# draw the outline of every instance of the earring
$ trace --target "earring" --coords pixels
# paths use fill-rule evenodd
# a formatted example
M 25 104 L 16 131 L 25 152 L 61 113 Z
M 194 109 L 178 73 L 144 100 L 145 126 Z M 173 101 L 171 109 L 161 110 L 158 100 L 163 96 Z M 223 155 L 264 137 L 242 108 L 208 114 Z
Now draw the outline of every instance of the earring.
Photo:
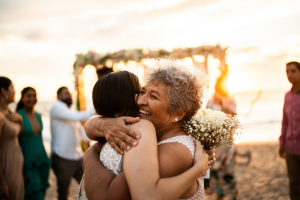
M 175 119 L 176 123 L 178 120 L 177 116 Z

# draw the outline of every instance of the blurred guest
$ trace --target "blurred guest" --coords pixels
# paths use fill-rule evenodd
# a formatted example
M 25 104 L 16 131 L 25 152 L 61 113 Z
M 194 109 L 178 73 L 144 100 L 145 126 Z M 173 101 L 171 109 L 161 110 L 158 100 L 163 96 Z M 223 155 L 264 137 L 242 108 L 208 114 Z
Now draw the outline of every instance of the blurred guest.
M 15 92 L 13 84 L 11 80 L 5 77 L 0 77 L 0 199 L 18 200 L 22 200 L 24 197 L 24 184 L 22 172 L 23 164 L 23 157 L 21 149 L 18 140 L 18 135 L 20 134 L 22 126 L 22 117 L 18 114 L 11 111 L 8 106 L 11 102 L 14 102 Z
M 280 139 L 280 147 L 279 152 L 279 156 L 286 159 L 288 175 L 289 176 L 290 194 L 291 200 L 300 200 L 300 62 L 290 62 L 286 64 L 286 69 L 287 77 L 292 86 L 291 90 L 286 93 L 285 98 L 283 111 L 282 128 Z
M 229 96 L 223 96 L 217 91 L 215 91 L 213 98 L 214 99 L 209 100 L 207 106 L 207 108 L 209 108 L 213 110 L 218 110 L 223 112 L 227 114 L 237 115 L 236 114 L 236 104 L 234 98 L 230 98 Z
M 108 74 L 113 72 L 112 68 L 109 68 L 105 66 L 101 66 L 103 67 L 99 69 L 97 69 L 97 75 L 98 79 L 99 79 Z
M 51 145 L 52 149 L 51 153 L 52 157 L 52 167 L 57 179 L 57 183 L 58 189 L 59 200 L 66 200 L 68 196 L 68 192 L 70 183 L 72 177 L 76 179 L 79 184 L 83 174 L 82 163 L 83 165 L 83 153 L 80 146 L 78 141 L 79 137 L 85 141 L 90 141 L 86 135 L 84 130 L 80 122 L 88 119 L 96 113 L 94 109 L 86 111 L 76 112 L 71 110 L 70 108 L 72 104 L 72 96 L 67 87 L 60 87 L 57 92 L 57 100 L 52 107 L 50 112 L 52 140 Z
M 236 189 L 236 180 L 234 172 L 235 159 L 236 153 L 236 149 L 234 145 L 228 148 L 225 144 L 216 148 L 216 156 L 217 160 L 215 166 L 216 167 L 211 168 L 211 179 L 210 177 L 211 189 L 218 195 L 218 199 L 222 199 L 226 196 L 231 198 L 236 199 L 237 190 Z M 234 98 L 229 97 L 229 92 L 226 86 L 226 81 L 224 81 L 227 77 L 227 71 L 220 76 L 215 87 L 215 92 L 213 98 L 208 102 L 207 107 L 213 110 L 218 110 L 228 114 L 236 115 L 236 104 Z
M 20 145 L 23 153 L 24 158 L 24 162 L 23 171 L 25 182 L 25 200 L 43 200 L 44 198 L 46 189 L 49 187 L 48 179 L 49 175 L 50 161 L 47 155 L 43 144 L 42 137 L 42 132 L 43 126 L 42 122 L 41 115 L 35 111 L 34 107 L 37 102 L 37 95 L 35 89 L 31 87 L 25 87 L 21 92 L 21 98 L 17 105 L 16 111 L 22 116 L 23 120 L 23 130 L 19 138 Z

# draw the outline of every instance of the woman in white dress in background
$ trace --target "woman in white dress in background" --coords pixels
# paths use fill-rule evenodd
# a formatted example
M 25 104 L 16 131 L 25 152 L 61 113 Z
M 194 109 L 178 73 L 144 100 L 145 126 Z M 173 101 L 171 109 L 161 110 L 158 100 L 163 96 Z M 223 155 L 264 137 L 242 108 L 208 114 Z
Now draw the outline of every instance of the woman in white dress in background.
M 124 172 L 122 172 L 116 177 L 105 169 L 99 161 L 95 161 L 96 151 L 97 147 L 92 147 L 86 154 L 84 159 L 85 181 L 85 190 L 89 199 L 141 199 L 141 197 L 147 199 L 175 199 L 180 197 L 187 199 L 203 199 L 203 178 L 196 179 L 197 175 L 193 180 L 189 180 L 194 167 L 192 167 L 194 158 L 195 146 L 193 141 L 182 128 L 181 121 L 187 120 L 195 114 L 201 106 L 202 90 L 201 77 L 187 69 L 175 64 L 175 61 L 166 59 L 158 61 L 156 70 L 150 72 L 147 85 L 141 89 L 140 93 L 136 99 L 138 107 L 138 114 L 141 119 L 147 119 L 133 125 L 130 128 L 141 134 L 140 144 L 124 154 Z M 116 134 L 117 137 L 112 136 L 113 132 L 113 128 L 108 122 L 116 122 L 123 119 L 103 119 L 95 118 L 88 122 L 86 132 L 92 140 L 105 135 L 111 147 L 116 149 L 115 141 L 118 140 L 117 144 L 128 150 L 118 137 L 122 138 L 122 134 Z M 206 169 L 211 167 L 215 161 L 211 160 L 208 164 L 208 159 L 204 154 L 200 157 L 201 163 L 206 166 L 200 170 L 203 176 L 206 172 Z M 152 129 L 156 131 L 157 141 L 153 134 L 145 134 Z M 151 124 L 145 120 L 151 121 L 155 127 L 151 128 Z M 174 179 L 171 184 L 166 184 L 170 179 Z M 100 124 L 100 130 L 96 131 L 88 131 L 99 129 L 97 124 Z M 159 145 L 158 148 L 154 145 L 153 140 Z M 184 177 L 178 177 L 179 173 Z M 162 179 L 168 177 L 174 178 Z M 130 194 L 128 190 L 129 185 Z M 97 105 L 95 107 L 97 111 Z

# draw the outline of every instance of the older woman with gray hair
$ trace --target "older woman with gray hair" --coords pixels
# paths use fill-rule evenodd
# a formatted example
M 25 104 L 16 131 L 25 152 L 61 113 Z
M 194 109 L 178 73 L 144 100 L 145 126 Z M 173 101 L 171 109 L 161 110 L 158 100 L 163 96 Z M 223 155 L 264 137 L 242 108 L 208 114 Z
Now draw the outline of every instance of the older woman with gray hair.
M 110 147 L 121 154 L 125 153 L 124 164 L 124 172 L 120 171 L 116 174 L 110 172 L 99 161 L 99 154 L 102 145 L 95 145 L 88 150 L 84 157 L 85 185 L 85 192 L 89 200 L 98 199 L 135 199 L 146 198 L 146 193 L 150 199 L 166 199 L 166 195 L 160 194 L 150 195 L 148 191 L 162 191 L 160 190 L 151 190 L 154 188 L 143 188 L 144 183 L 151 179 L 151 169 L 158 170 L 160 178 L 167 178 L 177 176 L 191 168 L 193 164 L 195 153 L 195 144 L 193 140 L 184 130 L 182 126 L 182 121 L 190 119 L 200 108 L 202 104 L 203 84 L 204 75 L 196 73 L 192 70 L 177 64 L 174 59 L 159 59 L 154 67 L 147 72 L 147 83 L 136 96 L 135 100 L 139 110 L 138 115 L 142 123 L 146 120 L 150 121 L 154 126 L 156 132 L 157 142 L 156 154 L 154 156 L 158 155 L 158 166 L 149 169 L 150 161 L 153 157 L 149 155 L 147 151 L 153 151 L 153 146 L 147 146 L 147 140 L 151 139 L 143 132 L 147 132 L 147 128 L 134 128 L 135 126 L 128 127 L 124 124 L 132 124 L 140 120 L 137 118 L 123 117 L 119 118 L 105 118 L 97 117 L 89 120 L 85 127 L 88 137 L 95 140 L 100 137 L 105 137 Z M 188 188 L 180 196 L 181 199 L 204 199 L 203 182 L 203 178 L 195 178 Z M 208 157 L 201 156 L 201 159 L 210 159 L 201 161 L 208 164 L 205 169 L 211 168 L 215 163 L 214 148 Z

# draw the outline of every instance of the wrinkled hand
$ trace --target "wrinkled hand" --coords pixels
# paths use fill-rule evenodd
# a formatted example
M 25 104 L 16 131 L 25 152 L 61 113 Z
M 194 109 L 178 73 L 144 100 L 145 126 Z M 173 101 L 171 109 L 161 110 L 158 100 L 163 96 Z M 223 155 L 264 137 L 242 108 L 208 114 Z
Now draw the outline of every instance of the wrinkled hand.
M 5 113 L 5 117 L 9 120 L 16 123 L 21 123 L 23 120 L 21 116 L 22 115 L 20 115 L 16 113 L 11 112 L 6 114 Z
M 6 183 L 1 183 L 0 186 L 0 199 L 3 200 L 1 199 L 5 200 L 10 198 L 9 197 L 8 187 Z
M 88 149 L 85 153 L 83 157 L 83 170 L 85 169 L 87 164 L 88 164 L 88 160 L 93 159 L 93 157 L 97 156 L 99 158 L 100 153 L 101 151 L 102 145 L 100 143 L 96 142 L 95 144 L 88 148 Z
M 208 163 L 208 154 L 206 153 L 201 145 L 201 142 L 197 141 L 195 141 L 195 149 L 194 166 L 196 166 L 199 170 L 199 177 L 205 176 L 207 172 L 208 168 L 209 170 Z
M 112 148 L 120 154 L 124 154 L 123 150 L 127 151 L 138 144 L 138 141 L 135 139 L 139 139 L 141 137 L 139 133 L 130 129 L 131 128 L 125 125 L 135 123 L 139 121 L 139 118 L 125 117 L 120 117 L 118 118 L 107 118 L 105 119 L 105 123 L 103 123 L 101 128 L 105 135 L 105 138 Z
M 208 165 L 209 169 L 215 166 L 216 159 L 215 154 L 216 149 L 214 148 L 205 152 L 208 154 L 208 162 L 209 160 Z
M 280 146 L 279 153 L 279 154 L 281 158 L 285 158 L 286 156 L 286 150 L 285 146 Z

